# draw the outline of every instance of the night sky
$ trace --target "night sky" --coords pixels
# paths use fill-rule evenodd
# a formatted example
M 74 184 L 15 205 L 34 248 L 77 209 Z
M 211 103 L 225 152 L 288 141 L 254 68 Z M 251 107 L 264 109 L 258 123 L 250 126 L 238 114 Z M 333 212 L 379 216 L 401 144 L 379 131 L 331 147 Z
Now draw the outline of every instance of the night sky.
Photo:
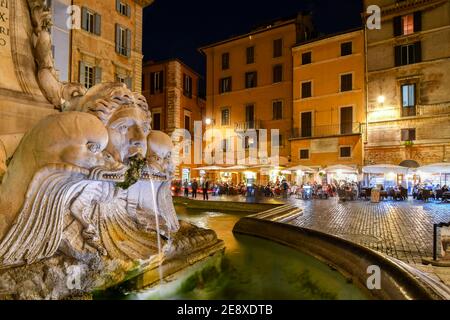
M 277 18 L 295 16 L 298 11 L 308 10 L 313 12 L 314 23 L 319 33 L 327 34 L 357 27 L 361 25 L 362 0 L 221 0 L 156 0 L 152 5 L 144 9 L 143 38 L 143 45 L 144 61 L 152 60 L 156 61 L 174 58 L 179 58 L 203 76 L 205 72 L 205 57 L 198 52 L 199 47 L 237 35 L 249 32 L 253 27 Z

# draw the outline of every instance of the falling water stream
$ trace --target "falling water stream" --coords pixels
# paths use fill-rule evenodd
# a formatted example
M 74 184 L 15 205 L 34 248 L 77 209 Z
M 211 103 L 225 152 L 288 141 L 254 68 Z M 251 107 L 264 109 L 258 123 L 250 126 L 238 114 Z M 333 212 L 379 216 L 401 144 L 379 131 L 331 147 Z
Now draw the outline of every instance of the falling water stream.
M 160 235 L 159 214 L 158 210 L 157 199 L 155 189 L 154 181 L 150 181 L 151 191 L 151 192 L 153 199 L 153 206 L 157 231 L 157 239 L 158 253 L 158 257 L 161 258 L 162 254 L 161 242 Z M 158 267 L 160 284 L 162 285 L 163 283 L 163 278 L 162 263 L 158 263 Z

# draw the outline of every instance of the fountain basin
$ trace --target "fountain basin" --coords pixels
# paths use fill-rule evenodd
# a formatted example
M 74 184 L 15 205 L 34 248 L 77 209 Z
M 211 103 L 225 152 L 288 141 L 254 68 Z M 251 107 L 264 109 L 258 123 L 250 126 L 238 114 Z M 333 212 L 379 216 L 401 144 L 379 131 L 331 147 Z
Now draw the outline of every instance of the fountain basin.
M 243 217 L 235 226 L 233 232 L 268 239 L 296 249 L 314 257 L 326 263 L 337 270 L 352 281 L 356 285 L 369 297 L 373 299 L 394 300 L 450 300 L 450 291 L 448 287 L 409 265 L 403 262 L 346 240 L 314 230 L 302 228 L 291 225 L 249 217 Z M 367 280 L 371 274 L 368 273 L 368 266 L 379 266 L 381 273 L 381 289 L 368 290 Z

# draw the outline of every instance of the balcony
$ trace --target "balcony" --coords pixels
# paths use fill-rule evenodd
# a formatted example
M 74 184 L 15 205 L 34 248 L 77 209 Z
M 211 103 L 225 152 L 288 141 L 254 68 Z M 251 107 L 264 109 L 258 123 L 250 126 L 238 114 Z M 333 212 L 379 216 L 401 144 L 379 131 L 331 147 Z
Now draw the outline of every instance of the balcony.
M 292 134 L 291 139 L 301 139 L 316 138 L 327 137 L 340 136 L 362 134 L 363 132 L 363 127 L 361 123 L 357 122 L 358 123 L 348 123 L 328 125 L 298 128 L 294 128 Z
M 260 120 L 252 120 L 254 121 L 236 122 L 235 125 L 235 131 L 238 132 L 244 132 L 248 130 L 253 130 L 251 129 L 257 130 L 261 128 L 261 124 Z

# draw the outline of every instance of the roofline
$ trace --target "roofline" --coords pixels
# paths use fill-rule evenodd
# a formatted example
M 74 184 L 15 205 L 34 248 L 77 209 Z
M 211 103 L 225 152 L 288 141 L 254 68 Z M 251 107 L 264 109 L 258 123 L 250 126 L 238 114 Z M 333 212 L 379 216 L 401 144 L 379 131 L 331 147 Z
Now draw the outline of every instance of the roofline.
M 253 35 L 265 32 L 272 30 L 292 24 L 296 22 L 296 19 L 289 19 L 289 20 L 279 23 L 281 24 L 271 26 L 266 28 L 262 29 L 255 30 L 250 32 L 229 38 L 203 46 L 197 49 L 201 52 L 202 53 L 205 48 L 206 49 L 218 46 L 223 44 L 241 39 Z
M 202 79 L 205 78 L 191 67 L 185 63 L 179 58 L 168 58 L 170 59 L 166 59 L 155 61 L 149 60 L 144 62 L 142 66 L 143 68 L 146 66 L 159 65 L 174 61 L 178 62 L 190 71 L 200 78 Z
M 321 41 L 322 40 L 329 39 L 335 37 L 341 36 L 346 34 L 355 33 L 359 31 L 363 31 L 364 29 L 364 27 L 360 26 L 362 27 L 359 27 L 342 31 L 336 33 L 324 35 L 324 36 L 317 37 L 313 39 L 304 42 L 298 43 L 297 43 L 291 48 L 295 48 L 307 45 L 312 43 Z

